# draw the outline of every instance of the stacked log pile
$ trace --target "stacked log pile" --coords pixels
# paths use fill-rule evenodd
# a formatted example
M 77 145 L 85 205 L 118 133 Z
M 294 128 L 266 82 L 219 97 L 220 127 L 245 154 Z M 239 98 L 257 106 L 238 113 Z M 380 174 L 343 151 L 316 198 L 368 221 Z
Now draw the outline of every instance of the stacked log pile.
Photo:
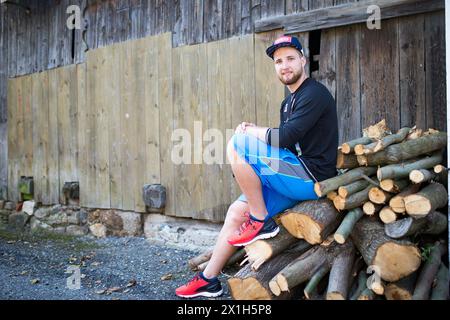
M 447 247 L 447 169 L 442 165 L 444 149 L 447 143 L 447 134 L 430 129 L 426 132 L 413 128 L 402 128 L 392 135 L 383 121 L 364 130 L 364 137 L 345 143 L 338 148 L 338 168 L 340 172 L 336 177 L 315 184 L 315 191 L 321 199 L 301 202 L 278 217 L 281 231 L 276 237 L 266 240 L 259 240 L 247 246 L 239 253 L 239 257 L 246 265 L 228 280 L 231 295 L 235 299 L 281 299 L 296 298 L 309 299 L 357 299 L 361 300 L 384 299 L 448 299 L 449 290 Z

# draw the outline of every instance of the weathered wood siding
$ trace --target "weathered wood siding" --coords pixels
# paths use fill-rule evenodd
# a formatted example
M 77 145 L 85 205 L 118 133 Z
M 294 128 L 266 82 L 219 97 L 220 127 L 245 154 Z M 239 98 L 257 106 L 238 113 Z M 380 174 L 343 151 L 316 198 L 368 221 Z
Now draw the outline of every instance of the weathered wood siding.
M 35 176 L 36 200 L 46 204 L 61 201 L 61 187 L 65 181 L 80 180 L 81 203 L 85 206 L 144 211 L 140 190 L 144 183 L 162 183 L 168 190 L 167 214 L 219 221 L 223 219 L 227 206 L 240 194 L 227 163 L 200 164 L 212 144 L 223 146 L 221 159 L 225 161 L 226 142 L 238 123 L 245 120 L 271 126 L 278 125 L 278 106 L 286 91 L 273 73 L 273 65 L 263 51 L 283 31 L 279 30 L 253 34 L 254 22 L 263 17 L 281 15 L 350 1 L 265 0 L 215 1 L 76 1 L 84 10 L 83 30 L 68 31 L 65 27 L 67 0 L 45 2 L 28 16 L 21 8 L 0 6 L 0 32 L 0 197 L 6 197 L 18 200 L 17 183 L 21 175 Z M 381 30 L 368 30 L 364 24 L 321 30 L 319 51 L 309 55 L 318 33 L 303 32 L 298 35 L 311 61 L 317 61 L 320 68 L 311 75 L 327 86 L 336 98 L 339 117 L 340 142 L 360 136 L 363 127 L 385 118 L 392 129 L 415 124 L 422 128 L 433 127 L 445 131 L 445 50 L 444 15 L 443 11 L 381 21 Z M 187 129 L 195 145 L 191 150 L 192 164 L 174 165 L 171 159 L 173 148 L 179 141 L 170 141 L 173 129 Z M 217 128 L 223 139 L 217 143 L 210 128 Z M 34 28 L 42 32 L 30 32 Z

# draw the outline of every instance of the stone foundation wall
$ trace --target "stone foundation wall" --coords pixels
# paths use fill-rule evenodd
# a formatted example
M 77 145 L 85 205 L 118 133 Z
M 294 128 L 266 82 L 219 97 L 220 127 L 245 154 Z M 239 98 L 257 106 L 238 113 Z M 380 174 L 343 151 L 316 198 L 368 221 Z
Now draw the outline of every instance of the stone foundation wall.
M 77 236 L 88 235 L 99 237 L 118 236 L 143 236 L 151 242 L 163 245 L 198 251 L 213 247 L 217 238 L 221 225 L 213 223 L 183 218 L 175 218 L 155 213 L 149 213 L 143 214 L 134 212 L 109 209 L 88 209 L 73 205 L 57 205 L 36 207 L 33 201 L 27 201 L 22 204 L 17 204 L 7 201 L 0 201 L 0 228 L 6 228 L 17 233 L 28 232 L 34 233 L 42 231 Z

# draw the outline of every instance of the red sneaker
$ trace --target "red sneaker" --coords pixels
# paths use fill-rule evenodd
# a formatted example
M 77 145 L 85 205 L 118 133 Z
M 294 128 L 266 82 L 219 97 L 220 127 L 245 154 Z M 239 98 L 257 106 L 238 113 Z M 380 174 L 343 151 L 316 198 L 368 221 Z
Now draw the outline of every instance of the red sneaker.
M 199 272 L 194 278 L 190 280 L 187 284 L 177 288 L 175 292 L 177 296 L 184 298 L 191 298 L 200 296 L 209 297 L 216 297 L 222 295 L 223 291 L 220 281 L 216 278 L 211 280 L 204 278 Z
M 249 217 L 249 219 L 241 225 L 239 231 L 236 235 L 232 236 L 228 239 L 228 243 L 234 246 L 244 246 L 249 244 L 257 240 L 262 239 L 268 239 L 273 237 L 277 235 L 280 230 L 278 226 L 272 218 L 267 219 L 263 222 L 257 221 Z

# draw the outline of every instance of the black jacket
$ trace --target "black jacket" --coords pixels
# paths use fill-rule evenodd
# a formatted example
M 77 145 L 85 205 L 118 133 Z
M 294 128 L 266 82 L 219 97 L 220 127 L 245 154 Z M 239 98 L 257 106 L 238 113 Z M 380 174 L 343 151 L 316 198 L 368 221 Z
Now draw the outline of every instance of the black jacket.
M 281 104 L 280 115 L 280 124 L 279 128 L 272 128 L 267 132 L 266 139 L 266 143 L 282 148 L 286 148 L 295 154 L 298 154 L 295 144 L 298 142 L 301 152 L 300 158 L 312 174 L 316 180 L 321 181 L 332 177 L 336 175 L 336 164 L 338 141 L 338 126 L 335 100 L 325 86 L 313 79 L 307 78 L 295 92 L 290 94 Z M 291 105 L 293 105 L 293 109 L 291 113 Z

